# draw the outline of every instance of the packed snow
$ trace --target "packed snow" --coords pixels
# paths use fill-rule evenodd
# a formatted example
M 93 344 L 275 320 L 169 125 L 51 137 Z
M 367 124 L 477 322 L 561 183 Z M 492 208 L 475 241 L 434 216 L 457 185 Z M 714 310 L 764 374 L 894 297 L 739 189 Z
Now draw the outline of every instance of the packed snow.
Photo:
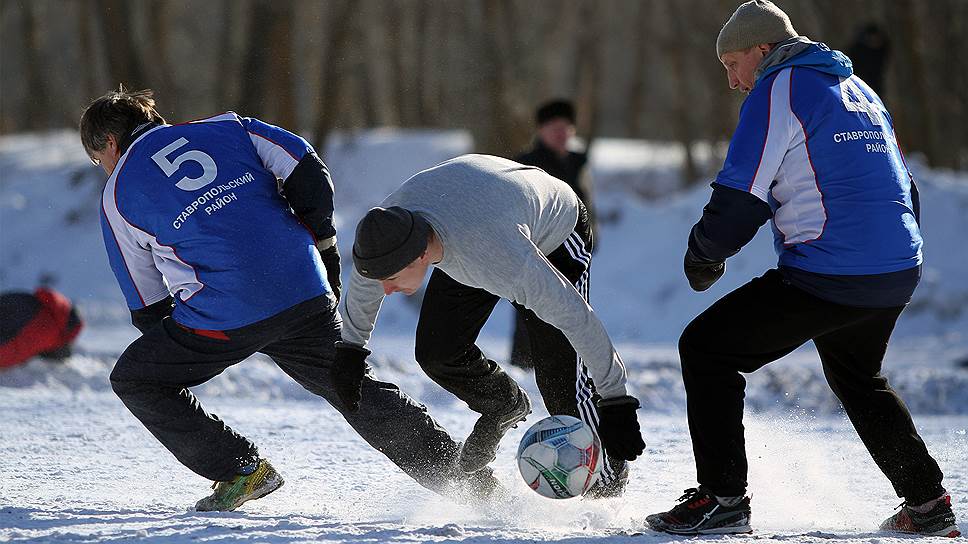
M 205 406 L 255 441 L 288 481 L 280 490 L 233 513 L 195 513 L 189 507 L 209 491 L 207 483 L 183 467 L 132 417 L 112 393 L 107 377 L 118 354 L 137 336 L 105 258 L 96 214 L 103 174 L 88 162 L 73 131 L 0 138 L 0 290 L 29 289 L 49 282 L 77 302 L 89 324 L 79 339 L 77 354 L 62 364 L 37 359 L 0 375 L 0 542 L 274 542 L 668 542 L 680 539 L 647 530 L 644 515 L 669 508 L 695 479 L 675 343 L 685 323 L 722 295 L 776 263 L 767 227 L 729 264 L 725 277 L 707 293 L 693 294 L 680 273 L 686 235 L 710 193 L 706 183 L 686 191 L 675 191 L 680 154 L 672 146 L 598 139 L 591 155 L 602 227 L 592 276 L 592 304 L 616 341 L 629 369 L 631 391 L 644 402 L 639 416 L 649 448 L 633 465 L 632 481 L 623 499 L 552 501 L 533 494 L 519 477 L 512 453 L 525 428 L 516 429 L 505 440 L 494 469 L 516 498 L 512 508 L 479 509 L 461 505 L 422 489 L 359 439 L 330 407 L 288 379 L 267 358 L 255 356 L 195 390 Z M 811 345 L 749 376 L 746 423 L 755 534 L 695 540 L 820 542 L 830 540 L 892 544 L 911 539 L 874 532 L 900 502 L 855 435 L 825 383 Z M 962 238 L 968 230 L 968 175 L 928 170 L 913 162 L 922 194 L 926 261 L 922 285 L 899 323 L 885 362 L 885 373 L 911 408 L 923 437 L 944 471 L 962 533 L 968 533 L 968 350 L 968 255 Z M 453 155 L 473 151 L 467 132 L 380 131 L 336 135 L 322 154 L 337 185 L 338 225 L 346 266 L 356 218 L 409 176 Z M 418 300 L 397 295 L 384 305 L 372 344 L 378 377 L 395 382 L 423 403 L 459 439 L 468 434 L 476 415 L 428 380 L 411 359 Z M 480 339 L 486 353 L 499 360 L 507 358 L 511 308 L 501 305 Z M 513 367 L 510 372 L 538 400 L 532 376 Z M 547 414 L 540 406 L 529 422 Z

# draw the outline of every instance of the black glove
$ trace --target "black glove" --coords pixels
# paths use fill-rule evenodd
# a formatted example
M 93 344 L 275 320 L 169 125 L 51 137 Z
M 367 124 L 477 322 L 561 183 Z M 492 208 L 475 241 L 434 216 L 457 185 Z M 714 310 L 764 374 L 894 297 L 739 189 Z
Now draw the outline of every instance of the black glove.
M 684 271 L 687 278 L 692 289 L 698 292 L 705 291 L 715 283 L 724 274 L 725 268 L 725 261 L 710 261 L 701 259 L 695 256 L 691 249 L 686 252 L 684 260 Z
M 174 307 L 174 300 L 171 295 L 162 300 L 140 309 L 130 311 L 132 323 L 140 332 L 145 333 L 151 328 L 159 323 L 166 317 L 172 314 Z
M 340 256 L 335 240 L 330 247 L 318 250 L 327 273 L 327 279 L 332 289 L 338 304 L 341 294 L 341 282 L 340 275 L 341 271 L 340 264 Z
M 636 412 L 640 405 L 635 397 L 627 396 L 599 400 L 597 404 L 599 419 L 599 435 L 603 446 L 609 456 L 631 461 L 643 453 L 645 446 L 637 419 Z
M 360 402 L 362 397 L 361 388 L 366 369 L 366 357 L 370 355 L 371 351 L 361 346 L 340 341 L 336 341 L 336 354 L 330 370 L 331 378 L 339 399 L 348 412 L 357 412 L 360 408 Z

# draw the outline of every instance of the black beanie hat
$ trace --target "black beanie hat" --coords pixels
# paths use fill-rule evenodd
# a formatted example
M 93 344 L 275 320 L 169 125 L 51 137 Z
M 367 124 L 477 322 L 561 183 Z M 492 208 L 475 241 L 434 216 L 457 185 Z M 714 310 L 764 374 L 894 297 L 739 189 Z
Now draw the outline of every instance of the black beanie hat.
M 396 206 L 387 208 L 377 207 L 370 209 L 358 224 L 353 249 L 353 259 L 355 267 L 362 276 L 372 279 L 382 280 L 402 270 L 419 257 L 427 247 L 430 225 L 423 217 L 406 209 Z
M 576 119 L 574 106 L 570 101 L 562 100 L 554 100 L 544 104 L 537 109 L 535 116 L 535 121 L 539 126 L 556 118 L 563 118 L 574 124 Z

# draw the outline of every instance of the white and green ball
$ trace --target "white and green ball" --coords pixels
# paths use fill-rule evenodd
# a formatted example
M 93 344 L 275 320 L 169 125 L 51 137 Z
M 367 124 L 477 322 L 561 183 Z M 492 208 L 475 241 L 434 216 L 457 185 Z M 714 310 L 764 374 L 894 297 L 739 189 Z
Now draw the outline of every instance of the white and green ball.
M 571 416 L 559 415 L 542 419 L 529 428 L 522 439 L 517 454 L 518 465 L 522 476 L 529 487 L 541 495 L 552 499 L 564 499 L 581 496 L 598 481 L 602 465 L 601 445 L 591 428 L 580 420 Z

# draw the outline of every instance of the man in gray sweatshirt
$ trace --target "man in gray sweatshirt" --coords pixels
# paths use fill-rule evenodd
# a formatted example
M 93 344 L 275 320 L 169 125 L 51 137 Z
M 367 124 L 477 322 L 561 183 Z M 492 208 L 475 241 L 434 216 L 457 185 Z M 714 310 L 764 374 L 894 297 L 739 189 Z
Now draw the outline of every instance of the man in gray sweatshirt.
M 500 298 L 506 298 L 523 311 L 533 346 L 536 381 L 548 412 L 579 417 L 600 437 L 607 459 L 593 496 L 614 496 L 623 492 L 628 476 L 627 462 L 641 454 L 645 447 L 635 414 L 640 402 L 626 392 L 626 369 L 603 326 L 587 301 L 592 242 L 587 212 L 571 188 L 542 170 L 493 156 L 466 154 L 414 175 L 360 221 L 353 250 L 354 266 L 344 298 L 344 326 L 332 372 L 339 394 L 350 411 L 361 400 L 359 381 L 366 371 L 367 346 L 384 296 L 397 292 L 412 295 L 422 284 L 428 267 L 434 266 L 424 297 L 416 333 L 415 358 L 429 377 L 481 414 L 460 453 L 460 465 L 468 473 L 480 470 L 494 459 L 502 435 L 531 412 L 531 402 L 515 381 L 475 345 L 479 332 Z

